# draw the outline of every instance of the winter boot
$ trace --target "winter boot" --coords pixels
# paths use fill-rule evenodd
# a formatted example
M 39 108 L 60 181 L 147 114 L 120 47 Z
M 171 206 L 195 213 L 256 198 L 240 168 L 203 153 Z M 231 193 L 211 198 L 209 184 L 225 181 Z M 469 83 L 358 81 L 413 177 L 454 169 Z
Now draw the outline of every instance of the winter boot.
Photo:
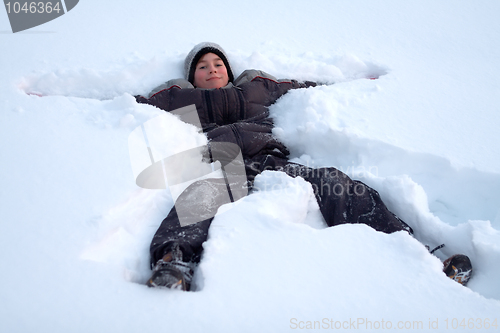
M 467 256 L 460 254 L 456 254 L 444 261 L 443 266 L 443 272 L 450 278 L 464 286 L 466 286 L 472 274 L 472 265 L 470 260 Z
M 152 277 L 145 283 L 149 287 L 153 287 L 188 291 L 190 288 L 193 272 L 191 264 L 182 261 L 182 253 L 178 245 L 174 245 L 173 250 L 166 254 L 158 261 L 153 269 Z

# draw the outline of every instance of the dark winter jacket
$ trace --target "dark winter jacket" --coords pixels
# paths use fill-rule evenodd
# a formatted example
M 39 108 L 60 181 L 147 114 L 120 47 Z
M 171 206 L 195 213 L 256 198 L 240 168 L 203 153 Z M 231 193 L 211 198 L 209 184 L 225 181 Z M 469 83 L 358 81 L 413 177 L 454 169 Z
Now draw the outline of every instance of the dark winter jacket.
M 195 103 L 203 130 L 207 135 L 210 141 L 235 143 L 241 148 L 247 169 L 247 177 L 251 180 L 264 169 L 273 169 L 286 163 L 287 148 L 272 135 L 273 122 L 269 115 L 268 107 L 288 91 L 294 89 L 315 86 L 313 82 L 300 83 L 294 80 L 278 80 L 265 72 L 254 70 L 246 70 L 235 81 L 220 89 L 206 89 L 194 88 L 187 80 L 179 79 L 170 81 L 154 90 L 149 97 L 136 96 L 137 102 L 153 105 L 166 111 L 172 111 Z

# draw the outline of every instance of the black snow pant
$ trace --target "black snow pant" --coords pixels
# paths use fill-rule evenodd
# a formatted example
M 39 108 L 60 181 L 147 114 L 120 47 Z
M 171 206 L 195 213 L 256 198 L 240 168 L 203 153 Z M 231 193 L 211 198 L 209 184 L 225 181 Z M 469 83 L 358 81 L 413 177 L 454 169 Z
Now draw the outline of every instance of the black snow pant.
M 289 163 L 276 169 L 282 171 L 293 177 L 302 177 L 312 185 L 321 212 L 328 226 L 333 226 L 341 224 L 365 224 L 378 231 L 389 233 L 404 230 L 413 235 L 413 230 L 404 222 L 386 208 L 380 197 L 378 192 L 361 182 L 351 179 L 345 174 L 333 167 L 315 169 L 293 163 Z M 162 223 L 154 236 L 150 246 L 151 266 L 153 267 L 155 263 L 171 250 L 174 244 L 178 244 L 183 253 L 183 261 L 199 262 L 202 251 L 202 244 L 207 238 L 210 225 L 214 217 L 207 218 L 198 223 L 181 226 L 179 220 L 175 205 Z M 227 190 L 226 183 L 221 179 L 206 179 L 192 184 L 184 191 L 191 194 L 186 196 L 192 201 L 193 206 L 202 206 L 206 209 L 216 211 L 218 207 L 211 207 L 209 203 L 218 201 L 210 199 Z

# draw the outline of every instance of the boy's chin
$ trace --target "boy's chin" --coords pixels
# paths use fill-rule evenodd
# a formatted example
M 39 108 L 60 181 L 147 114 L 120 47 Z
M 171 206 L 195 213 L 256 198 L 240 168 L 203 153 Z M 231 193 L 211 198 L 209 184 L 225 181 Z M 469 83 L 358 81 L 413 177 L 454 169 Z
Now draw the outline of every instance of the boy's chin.
M 212 89 L 216 89 L 221 88 L 225 85 L 223 85 L 219 83 L 220 84 L 216 84 L 204 85 L 204 87 L 199 87 L 197 88 Z

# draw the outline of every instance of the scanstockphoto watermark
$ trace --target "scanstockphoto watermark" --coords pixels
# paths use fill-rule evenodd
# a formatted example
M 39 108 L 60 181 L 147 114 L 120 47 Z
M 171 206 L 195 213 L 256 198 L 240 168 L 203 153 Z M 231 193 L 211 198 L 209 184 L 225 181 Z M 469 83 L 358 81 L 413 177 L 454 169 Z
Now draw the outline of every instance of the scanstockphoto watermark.
M 320 320 L 302 320 L 295 318 L 291 318 L 289 328 L 296 330 L 363 330 L 367 330 L 371 331 L 376 330 L 396 329 L 401 330 L 421 330 L 434 331 L 453 329 L 467 329 L 472 331 L 477 330 L 498 330 L 498 318 L 429 318 L 426 320 L 405 320 L 393 321 L 381 319 L 382 320 L 373 320 L 366 318 L 351 318 L 343 320 L 338 320 L 330 318 L 323 318 Z
M 404 329 L 422 329 L 426 328 L 423 321 L 398 321 L 394 323 L 391 321 L 382 319 L 380 320 L 371 320 L 367 318 L 351 318 L 344 320 L 338 320 L 330 318 L 324 318 L 320 320 L 311 321 L 307 320 L 300 320 L 296 318 L 290 318 L 290 329 L 309 330 L 316 330 L 320 329 L 333 330 L 331 329 L 340 330 L 367 330 Z
M 277 169 L 296 179 L 299 177 L 307 181 L 311 186 L 314 194 L 318 196 L 337 196 L 341 197 L 350 196 L 364 196 L 369 189 L 362 181 L 351 179 L 348 175 L 335 167 L 328 167 L 312 168 L 305 165 L 293 164 L 289 164 L 285 166 Z M 252 190 L 257 191 L 281 191 L 287 194 L 299 193 L 301 194 L 308 189 L 302 186 L 283 186 L 279 180 L 281 174 L 275 173 L 269 175 L 263 179 L 257 179 Z M 268 166 L 261 168 L 254 163 L 249 167 L 258 173 L 268 170 L 273 171 L 275 166 Z M 367 170 L 379 170 L 375 167 L 371 167 Z M 364 175 L 367 176 L 366 170 Z
M 352 179 L 361 180 L 365 179 L 379 176 L 379 170 L 377 166 L 373 165 L 366 165 L 362 164 L 356 165 L 353 161 L 352 165 L 334 165 L 326 167 L 320 167 L 313 165 L 309 164 L 309 160 L 305 163 L 301 163 L 302 168 L 290 171 L 298 175 L 309 178 L 310 177 L 317 177 L 323 175 L 329 176 L 330 178 L 339 176 L 342 174 L 347 176 Z M 256 171 L 260 170 L 258 163 L 254 165 L 249 166 Z
M 319 178 L 318 183 L 316 183 L 309 181 L 313 194 L 320 197 L 329 196 L 346 197 L 357 196 L 363 196 L 370 190 L 364 183 L 356 181 L 337 182 L 335 179 Z M 303 194 L 307 191 L 307 187 L 299 186 L 284 186 L 279 182 L 274 181 L 269 178 L 262 180 L 256 181 L 252 189 L 254 191 L 271 191 L 278 195 L 276 192 L 282 193 L 286 195 Z M 281 176 L 276 175 L 277 178 Z
M 63 15 L 73 9 L 78 4 L 79 0 L 75 0 L 27 1 L 16 1 L 4 0 L 5 7 L 11 26 L 12 32 L 15 33 L 29 29 L 43 24 L 53 20 Z

